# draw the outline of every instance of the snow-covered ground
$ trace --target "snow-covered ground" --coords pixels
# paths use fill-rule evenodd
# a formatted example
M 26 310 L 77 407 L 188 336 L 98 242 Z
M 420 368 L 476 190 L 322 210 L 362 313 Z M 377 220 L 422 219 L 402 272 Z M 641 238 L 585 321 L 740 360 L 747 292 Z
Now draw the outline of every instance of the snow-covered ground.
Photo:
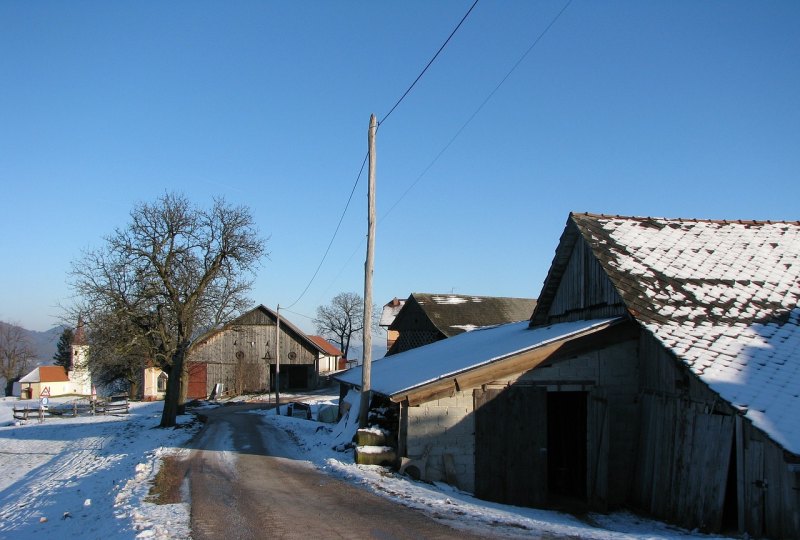
M 132 404 L 130 415 L 68 418 L 48 418 L 40 424 L 37 420 L 13 421 L 13 405 L 38 406 L 38 401 L 25 402 L 12 398 L 0 398 L 0 538 L 83 538 L 87 539 L 189 538 L 189 504 L 157 505 L 146 501 L 162 455 L 187 453 L 185 445 L 199 427 L 192 416 L 179 416 L 180 427 L 176 429 L 158 429 L 162 407 L 162 403 Z
M 452 527 L 475 532 L 506 536 L 510 538 L 527 538 L 551 535 L 585 539 L 622 539 L 637 540 L 652 539 L 723 538 L 680 529 L 664 523 L 639 517 L 627 512 L 620 512 L 608 515 L 592 514 L 582 520 L 570 515 L 557 512 L 499 504 L 481 500 L 442 483 L 432 484 L 413 480 L 378 466 L 355 465 L 352 450 L 336 451 L 350 441 L 355 432 L 357 419 L 345 419 L 337 425 L 320 423 L 276 414 L 272 411 L 250 411 L 261 416 L 264 421 L 280 427 L 290 433 L 298 445 L 293 448 L 281 448 L 281 452 L 313 463 L 317 468 L 366 487 L 376 493 L 404 505 L 415 508 Z M 313 402 L 312 408 L 315 419 L 319 406 L 338 403 L 338 396 L 321 396 L 313 400 L 302 399 L 307 402 Z M 358 409 L 358 400 L 353 398 L 354 410 Z
M 189 538 L 189 506 L 185 503 L 157 505 L 147 499 L 162 457 L 188 453 L 187 443 L 199 427 L 191 416 L 179 417 L 182 428 L 166 430 L 158 429 L 162 403 L 134 404 L 129 415 L 116 417 L 50 418 L 41 423 L 30 419 L 24 426 L 12 420 L 11 407 L 22 402 L 11 398 L 0 399 L 0 538 L 48 537 L 53 538 Z M 354 465 L 352 450 L 338 451 L 354 432 L 353 423 L 328 424 L 276 415 L 274 410 L 249 412 L 293 435 L 272 450 L 313 463 L 317 468 L 360 485 L 402 504 L 414 507 L 456 528 L 479 531 L 491 530 L 494 535 L 517 537 L 547 534 L 577 538 L 682 539 L 693 537 L 711 538 L 625 513 L 593 515 L 584 520 L 556 512 L 508 506 L 481 501 L 445 485 L 413 481 L 379 467 Z M 313 401 L 314 417 L 320 405 L 336 403 L 335 396 L 320 396 L 302 401 Z

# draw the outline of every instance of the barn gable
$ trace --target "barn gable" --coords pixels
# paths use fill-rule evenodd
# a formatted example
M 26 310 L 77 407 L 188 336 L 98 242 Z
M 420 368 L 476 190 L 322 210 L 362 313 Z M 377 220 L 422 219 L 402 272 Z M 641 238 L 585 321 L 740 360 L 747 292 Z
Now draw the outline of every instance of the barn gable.
M 204 398 L 212 393 L 217 385 L 221 384 L 224 390 L 235 393 L 263 391 L 274 388 L 278 368 L 276 359 L 277 313 L 261 304 L 220 327 L 209 332 L 198 338 L 192 348 L 189 360 L 189 398 Z M 319 360 L 324 351 L 301 330 L 281 316 L 280 323 L 280 385 L 282 390 L 290 388 L 313 388 L 318 384 Z
M 624 303 L 594 253 L 581 234 L 574 221 L 570 219 L 567 223 L 531 319 L 531 326 L 569 321 L 618 316 L 627 312 Z
M 800 455 L 800 417 L 793 413 L 800 407 L 800 234 L 800 222 L 747 222 L 630 218 L 585 214 L 570 216 L 570 227 L 574 228 L 589 248 L 597 264 L 623 300 L 627 311 L 708 386 L 789 451 Z M 553 301 L 548 311 L 553 312 L 558 304 Z
M 393 346 L 387 354 L 393 354 L 425 345 L 482 327 L 521 321 L 529 319 L 536 303 L 534 299 L 448 294 L 412 293 L 398 312 L 394 320 L 389 327 L 390 331 L 398 332 L 398 336 Z

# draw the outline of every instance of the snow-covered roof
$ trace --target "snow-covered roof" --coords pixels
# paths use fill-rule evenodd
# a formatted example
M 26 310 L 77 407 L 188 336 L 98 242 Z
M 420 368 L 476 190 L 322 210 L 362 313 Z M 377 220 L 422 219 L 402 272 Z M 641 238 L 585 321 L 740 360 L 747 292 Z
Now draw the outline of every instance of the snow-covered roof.
M 713 221 L 637 218 L 576 214 L 571 216 L 603 267 L 633 316 L 707 384 L 725 400 L 742 409 L 753 423 L 789 451 L 800 454 L 800 340 L 800 222 Z
M 579 335 L 593 329 L 612 323 L 616 319 L 600 319 L 596 320 L 561 323 L 544 327 L 530 328 L 526 321 L 485 328 L 481 328 L 424 346 L 406 351 L 374 361 L 371 368 L 371 390 L 389 396 L 397 395 L 442 379 L 450 378 L 481 366 L 532 350 L 552 342 Z M 336 376 L 337 380 L 357 386 L 361 385 L 362 372 L 359 366 Z
M 531 298 L 499 297 L 453 294 L 412 293 L 395 320 L 392 328 L 402 331 L 404 324 L 403 319 L 412 308 L 421 309 L 430 321 L 444 336 L 449 337 L 480 327 L 491 326 L 530 319 L 537 302 Z
M 63 367 L 59 366 L 42 366 L 35 368 L 19 380 L 19 382 L 24 383 L 55 382 L 68 382 L 69 380 L 67 373 Z
M 379 322 L 379 326 L 388 328 L 394 320 L 397 315 L 402 308 L 406 301 L 407 300 L 402 300 L 395 297 L 394 299 L 383 306 Z

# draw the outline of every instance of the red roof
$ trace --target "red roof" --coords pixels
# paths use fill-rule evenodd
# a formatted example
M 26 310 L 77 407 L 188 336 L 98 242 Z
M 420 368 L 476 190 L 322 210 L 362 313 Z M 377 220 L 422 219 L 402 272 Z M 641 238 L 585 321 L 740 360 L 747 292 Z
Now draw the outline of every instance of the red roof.
M 341 351 L 321 336 L 309 335 L 308 337 L 321 349 L 329 356 L 334 356 L 339 357 L 343 356 L 343 352 Z
M 47 382 L 69 382 L 69 379 L 64 368 L 60 366 L 41 366 L 36 368 L 20 380 L 20 382 L 28 383 Z

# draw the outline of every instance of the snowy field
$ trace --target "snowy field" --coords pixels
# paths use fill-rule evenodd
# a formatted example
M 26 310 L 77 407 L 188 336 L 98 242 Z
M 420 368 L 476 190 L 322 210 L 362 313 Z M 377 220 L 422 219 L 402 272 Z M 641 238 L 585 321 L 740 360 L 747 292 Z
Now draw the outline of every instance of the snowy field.
M 10 398 L 0 399 L 0 539 L 37 537 L 98 539 L 189 538 L 189 505 L 185 503 L 157 505 L 147 499 L 162 457 L 186 455 L 188 441 L 200 427 L 191 415 L 179 417 L 181 428 L 165 430 L 157 429 L 162 403 L 132 404 L 131 414 L 117 417 L 50 418 L 41 423 L 32 419 L 22 425 L 12 419 L 11 406 L 25 402 Z M 335 451 L 354 434 L 354 423 L 326 424 L 274 414 L 274 410 L 245 413 L 259 415 L 262 420 L 291 434 L 277 451 L 308 462 L 333 475 L 361 485 L 400 504 L 416 508 L 455 528 L 514 538 L 548 535 L 598 539 L 661 539 L 720 538 L 693 533 L 625 513 L 589 516 L 583 520 L 555 512 L 508 506 L 481 501 L 445 485 L 413 481 L 379 467 L 354 465 L 352 451 Z M 336 403 L 333 395 L 314 398 L 314 414 L 320 405 Z
M 183 428 L 165 430 L 156 428 L 160 420 L 162 403 L 133 404 L 130 415 L 68 418 L 48 418 L 41 423 L 33 419 L 23 423 L 13 420 L 12 406 L 28 404 L 31 408 L 37 406 L 37 401 L 21 401 L 14 398 L 0 398 L 0 538 L 82 538 L 86 539 L 189 538 L 189 508 L 187 504 L 157 505 L 145 501 L 162 455 L 187 453 L 185 445 L 200 426 L 189 416 L 178 417 Z

